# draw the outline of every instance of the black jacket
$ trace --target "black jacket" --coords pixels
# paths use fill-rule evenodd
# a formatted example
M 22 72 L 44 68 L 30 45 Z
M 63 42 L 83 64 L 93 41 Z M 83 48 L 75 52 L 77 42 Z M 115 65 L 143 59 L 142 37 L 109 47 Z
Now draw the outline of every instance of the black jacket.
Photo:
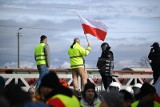
M 150 53 L 149 53 L 148 57 L 151 61 L 150 65 L 151 63 L 151 66 L 158 66 L 160 63 L 160 48 L 159 48 L 155 50 L 151 49 Z
M 107 51 L 103 51 L 101 55 L 101 57 L 99 57 L 97 64 L 98 69 L 108 69 L 109 71 L 113 69 L 114 67 L 114 57 L 113 52 L 109 50 L 110 51 L 105 50 Z

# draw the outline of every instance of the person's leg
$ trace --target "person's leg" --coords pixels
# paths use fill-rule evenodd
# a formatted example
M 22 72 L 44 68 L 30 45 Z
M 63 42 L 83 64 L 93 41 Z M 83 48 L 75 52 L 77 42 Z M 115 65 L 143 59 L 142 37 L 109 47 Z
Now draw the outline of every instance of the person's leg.
M 107 89 L 111 83 L 112 81 L 112 76 L 108 75 L 106 75 L 105 79 L 106 77 L 106 79 L 105 83 L 106 91 Z
M 100 70 L 99 71 L 99 72 L 101 76 L 103 85 L 104 85 L 105 90 L 107 90 L 107 87 L 105 83 L 106 79 L 105 76 L 105 72 L 104 72 Z
M 48 67 L 47 69 L 46 65 L 39 65 L 41 66 L 37 66 L 39 72 L 39 76 L 36 87 L 40 87 L 39 86 L 41 83 L 41 81 L 44 75 L 46 75 L 48 72 Z
M 159 74 L 157 72 L 153 72 L 154 83 L 152 84 L 155 84 L 159 77 Z
M 99 70 L 99 72 L 102 78 L 102 82 L 104 86 L 104 87 L 106 91 L 112 81 L 112 77 L 108 75 L 107 74 L 105 71 Z
M 155 84 L 158 78 L 159 77 L 157 73 L 157 69 L 156 65 L 152 65 L 151 68 L 152 66 L 153 76 L 153 80 L 154 80 L 153 84 Z M 158 76 L 158 77 L 157 78 L 157 76 Z
M 86 69 L 83 67 L 79 68 L 78 67 L 79 71 L 78 71 L 82 81 L 82 88 L 84 88 L 84 87 L 87 82 L 88 75 Z
M 78 83 L 78 75 L 76 71 L 76 69 L 73 69 L 72 73 L 73 85 L 75 91 L 78 91 L 79 90 Z

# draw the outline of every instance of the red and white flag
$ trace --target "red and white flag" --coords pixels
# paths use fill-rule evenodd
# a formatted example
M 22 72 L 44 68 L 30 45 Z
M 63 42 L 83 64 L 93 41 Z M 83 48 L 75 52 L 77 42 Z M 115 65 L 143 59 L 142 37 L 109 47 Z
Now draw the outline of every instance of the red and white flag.
M 99 21 L 91 19 L 85 17 L 79 16 L 81 21 L 84 32 L 84 34 L 90 34 L 96 37 L 100 40 L 104 41 L 105 38 L 107 34 L 108 27 L 103 23 Z

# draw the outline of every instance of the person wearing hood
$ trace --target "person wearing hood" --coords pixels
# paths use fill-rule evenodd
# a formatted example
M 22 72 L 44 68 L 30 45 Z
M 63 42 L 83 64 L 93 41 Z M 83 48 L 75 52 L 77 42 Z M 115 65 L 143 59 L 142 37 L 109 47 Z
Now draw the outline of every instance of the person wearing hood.
M 160 107 L 160 104 L 158 102 L 154 101 L 155 98 L 156 90 L 153 86 L 146 82 L 142 85 L 142 86 L 140 90 L 140 97 L 141 95 L 140 100 L 136 101 L 134 103 L 133 102 L 131 107 Z
M 82 99 L 80 100 L 81 104 L 82 107 L 99 107 L 101 102 L 100 99 L 99 99 L 97 94 L 95 90 L 95 84 L 94 84 L 90 82 L 87 83 L 87 85 L 86 83 L 83 91 L 82 94 Z
M 150 46 L 152 47 L 150 50 L 150 54 L 149 52 L 148 59 L 149 57 L 151 67 L 153 71 L 154 85 L 155 83 L 158 79 L 160 76 L 160 48 L 158 43 L 156 42 L 154 43 L 152 43 L 154 44 Z
M 80 103 L 77 98 L 72 92 L 69 88 L 65 87 L 62 85 L 61 84 L 58 77 L 55 72 L 51 72 L 47 74 L 46 74 L 42 79 L 41 83 L 39 87 L 39 91 L 41 96 L 45 101 L 45 103 L 53 107 L 80 107 Z

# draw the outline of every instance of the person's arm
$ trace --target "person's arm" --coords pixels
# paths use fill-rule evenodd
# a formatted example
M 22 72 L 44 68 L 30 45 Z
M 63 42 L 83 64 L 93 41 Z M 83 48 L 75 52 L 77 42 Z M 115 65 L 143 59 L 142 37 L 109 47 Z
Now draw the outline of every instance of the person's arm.
M 112 51 L 111 52 L 111 56 L 112 54 L 111 59 L 111 68 L 114 69 L 114 55 Z
M 44 53 L 46 57 L 46 66 L 49 67 L 50 67 L 50 49 L 47 43 L 44 47 Z
M 148 56 L 148 57 L 151 61 L 153 59 L 153 55 L 154 49 L 152 48 L 151 47 L 150 52 Z
M 107 51 L 106 51 L 105 55 L 106 59 L 105 57 L 106 62 L 105 67 L 108 67 L 105 69 L 108 69 L 110 73 L 114 68 L 114 59 L 113 52 L 109 50 Z
M 82 56 L 87 56 L 89 53 L 91 49 L 90 45 L 89 43 L 87 49 L 85 49 L 81 46 L 79 47 L 79 51 Z

